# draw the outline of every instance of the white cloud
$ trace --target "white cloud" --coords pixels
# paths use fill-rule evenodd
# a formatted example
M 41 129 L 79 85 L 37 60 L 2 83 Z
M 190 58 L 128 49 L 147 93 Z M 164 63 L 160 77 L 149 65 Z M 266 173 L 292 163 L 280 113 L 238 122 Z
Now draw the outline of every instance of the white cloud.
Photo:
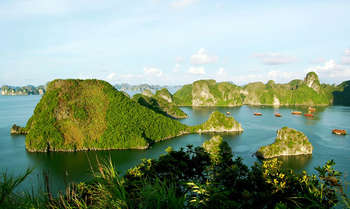
M 296 61 L 296 58 L 293 56 L 283 55 L 279 53 L 257 53 L 259 54 L 254 54 L 254 58 L 255 57 L 261 60 L 263 64 L 268 65 L 276 65 L 287 64 L 292 63 Z
M 184 58 L 180 56 L 176 58 L 176 63 L 183 63 L 184 62 Z
M 296 76 L 296 73 L 294 72 L 275 71 L 269 71 L 267 74 L 267 78 L 270 80 L 279 81 L 281 81 L 279 82 L 284 81 L 288 82 L 293 79 L 294 76 Z
M 112 72 L 114 73 L 110 73 L 106 78 L 108 80 L 112 80 L 116 75 L 116 73 Z
M 21 17 L 37 15 L 62 15 L 68 13 L 74 12 L 78 12 L 84 10 L 88 11 L 97 9 L 103 7 L 103 6 L 100 2 L 91 0 L 73 0 L 75 1 L 67 0 L 14 0 L 0 5 L 0 16 L 9 17 Z
M 217 62 L 218 58 L 219 57 L 215 56 L 209 55 L 207 51 L 203 48 L 200 48 L 197 53 L 191 56 L 191 63 L 197 65 L 199 65 L 213 63 Z
M 198 0 L 176 0 L 172 2 L 171 5 L 172 8 L 184 8 L 188 6 L 192 5 L 200 1 Z
M 202 75 L 206 74 L 204 67 L 190 67 L 188 72 L 191 74 L 200 75 Z
M 179 64 L 176 64 L 173 70 L 173 72 L 179 72 L 181 67 L 183 67 Z
M 345 53 L 344 51 L 345 56 L 350 56 L 350 48 L 345 49 Z
M 285 83 L 290 81 L 294 79 L 301 79 L 305 76 L 305 72 L 293 72 L 277 71 L 273 70 L 265 73 L 255 73 L 237 76 L 234 76 L 232 79 L 233 82 L 240 85 L 245 84 L 252 82 L 260 82 L 258 81 L 265 83 L 270 80 L 273 80 L 278 83 Z
M 313 71 L 317 72 L 319 74 L 324 77 L 328 77 L 337 79 L 347 80 L 350 76 L 350 67 L 345 65 L 337 64 L 334 60 L 330 59 L 332 60 L 327 61 L 322 65 L 308 68 L 306 71 L 308 72 Z
M 144 70 L 145 75 L 148 75 L 160 77 L 164 74 L 163 73 L 160 69 L 152 67 L 145 67 Z
M 312 62 L 310 63 L 315 64 L 320 64 L 325 62 L 326 60 L 323 58 L 316 58 L 310 61 Z
M 217 76 L 221 76 L 226 75 L 226 73 L 224 69 L 225 68 L 220 67 L 222 68 L 219 68 L 219 69 L 216 73 Z
M 350 49 L 349 48 L 345 50 L 344 55 L 341 59 L 341 63 L 347 65 L 349 65 L 350 63 Z
M 345 65 L 350 65 L 350 56 L 343 56 L 341 59 L 341 63 Z

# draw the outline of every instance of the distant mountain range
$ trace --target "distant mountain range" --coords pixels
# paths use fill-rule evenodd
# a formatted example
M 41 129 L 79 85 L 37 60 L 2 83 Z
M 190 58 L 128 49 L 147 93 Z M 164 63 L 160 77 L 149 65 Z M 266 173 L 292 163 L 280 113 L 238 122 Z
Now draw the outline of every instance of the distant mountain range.
M 133 85 L 125 83 L 121 83 L 123 84 L 117 84 L 113 86 L 118 90 L 123 91 L 127 93 L 131 96 L 135 95 L 133 94 L 141 93 L 146 90 L 150 90 L 153 94 L 154 93 L 158 90 L 160 90 L 164 88 L 168 89 L 168 91 L 172 94 L 173 94 L 178 90 L 182 88 L 182 86 L 180 85 L 173 85 L 175 86 L 167 85 L 164 86 L 158 85 L 143 84 L 137 85 Z
M 24 87 L 15 86 L 11 86 L 5 85 L 1 87 L 1 95 L 5 96 L 8 95 L 12 96 L 21 95 L 41 95 L 45 93 L 45 86 L 41 85 L 36 87 L 32 85 L 22 86 Z

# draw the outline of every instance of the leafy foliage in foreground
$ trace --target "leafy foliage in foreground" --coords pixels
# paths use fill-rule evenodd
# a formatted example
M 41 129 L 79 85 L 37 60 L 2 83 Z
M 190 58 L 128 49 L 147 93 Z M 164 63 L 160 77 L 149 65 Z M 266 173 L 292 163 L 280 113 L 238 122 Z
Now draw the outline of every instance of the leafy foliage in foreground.
M 193 209 L 208 208 L 331 208 L 339 203 L 338 197 L 344 199 L 344 206 L 348 205 L 349 200 L 343 191 L 343 187 L 340 183 L 341 172 L 334 170 L 334 161 L 329 161 L 322 167 L 316 168 L 318 175 L 310 175 L 305 172 L 297 173 L 282 167 L 281 162 L 276 159 L 269 160 L 257 163 L 250 168 L 244 165 L 241 158 L 233 158 L 232 151 L 226 142 L 217 137 L 206 143 L 205 148 L 188 146 L 177 151 L 168 148 L 168 154 L 162 155 L 158 160 L 144 159 L 141 164 L 129 170 L 125 176 L 121 177 L 116 170 L 111 161 L 104 164 L 99 163 L 91 181 L 68 186 L 64 195 L 60 194 L 54 199 L 50 193 L 46 198 L 23 198 L 10 194 L 0 203 L 0 207 L 13 208 L 20 206 L 24 208 L 124 208 L 128 209 L 139 208 L 172 208 L 176 209 L 185 208 Z M 8 183 L 1 181 L 0 187 Z M 13 201 L 8 198 L 16 197 Z M 0 195 L 4 194 L 2 189 Z
M 121 149 L 136 148 L 140 149 L 145 148 L 151 143 L 175 136 L 184 131 L 188 127 L 179 122 L 157 113 L 133 101 L 122 93 L 118 91 L 107 82 L 98 80 L 54 80 L 48 84 L 47 91 L 36 107 L 33 115 L 27 123 L 26 128 L 28 133 L 26 139 L 26 148 L 30 151 L 68 151 L 102 149 Z

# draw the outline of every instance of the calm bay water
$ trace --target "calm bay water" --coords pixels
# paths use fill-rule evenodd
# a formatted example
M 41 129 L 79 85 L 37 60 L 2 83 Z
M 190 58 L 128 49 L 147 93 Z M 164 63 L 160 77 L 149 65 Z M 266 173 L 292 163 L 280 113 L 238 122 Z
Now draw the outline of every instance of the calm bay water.
M 276 130 L 286 126 L 302 131 L 307 135 L 314 148 L 313 156 L 280 157 L 284 162 L 285 166 L 298 170 L 306 170 L 314 173 L 314 167 L 322 165 L 328 160 L 334 159 L 336 163 L 336 168 L 344 173 L 347 181 L 350 182 L 350 136 L 339 136 L 331 134 L 331 130 L 335 128 L 350 130 L 350 107 L 336 106 L 318 108 L 314 118 L 309 120 L 303 116 L 290 115 L 291 110 L 298 110 L 305 111 L 306 107 L 282 108 L 241 106 L 229 108 L 218 107 L 212 108 L 196 108 L 186 107 L 182 108 L 190 117 L 180 121 L 186 124 L 193 125 L 199 124 L 207 120 L 212 111 L 218 110 L 224 113 L 229 111 L 235 119 L 241 123 L 244 129 L 243 134 L 233 135 L 223 135 L 224 139 L 228 142 L 236 156 L 240 156 L 246 164 L 251 165 L 258 159 L 253 155 L 259 147 L 273 142 L 276 135 Z M 11 174 L 18 175 L 24 172 L 26 168 L 35 168 L 34 173 L 28 178 L 20 189 L 42 188 L 42 176 L 43 172 L 49 173 L 52 190 L 57 191 L 64 188 L 65 182 L 88 180 L 91 168 L 96 165 L 96 159 L 102 160 L 111 158 L 114 163 L 121 173 L 138 164 L 142 158 L 156 158 L 165 153 L 165 149 L 169 146 L 176 150 L 189 144 L 198 146 L 211 137 L 210 135 L 188 135 L 157 143 L 147 150 L 97 151 L 70 153 L 28 153 L 25 149 L 25 136 L 11 136 L 9 130 L 14 123 L 23 126 L 32 114 L 35 106 L 40 101 L 41 96 L 0 96 L 0 172 L 6 171 Z M 274 112 L 280 112 L 283 117 L 279 118 L 273 116 Z M 260 117 L 253 116 L 253 112 L 260 112 L 264 115 Z

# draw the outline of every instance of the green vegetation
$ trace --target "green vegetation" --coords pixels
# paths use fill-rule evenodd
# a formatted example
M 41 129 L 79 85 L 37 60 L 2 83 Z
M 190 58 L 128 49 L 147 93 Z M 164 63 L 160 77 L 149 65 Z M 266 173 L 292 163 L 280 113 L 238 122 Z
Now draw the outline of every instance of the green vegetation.
M 111 149 L 126 149 L 131 148 L 142 149 L 147 148 L 149 144 L 155 142 L 178 135 L 185 131 L 187 127 L 179 122 L 171 119 L 155 112 L 133 101 L 106 82 L 97 80 L 55 80 L 48 84 L 47 91 L 36 107 L 33 115 L 27 123 L 26 128 L 28 132 L 26 139 L 26 148 L 30 151 L 65 151 L 88 150 Z
M 156 112 L 172 118 L 188 118 L 187 114 L 183 112 L 180 108 L 173 103 L 172 96 L 168 90 L 166 89 L 162 89 L 158 91 L 157 91 L 155 95 L 149 93 L 150 91 L 149 92 L 145 92 L 145 90 L 143 94 L 136 94 L 133 96 L 133 100 L 146 107 L 155 111 Z
M 319 93 L 311 88 L 301 81 L 294 80 L 287 84 L 281 84 L 267 83 L 266 85 L 262 83 L 252 83 L 247 85 L 242 88 L 246 91 L 246 96 L 244 102 L 245 104 L 262 105 L 308 105 L 312 106 L 317 105 L 330 105 L 332 101 L 332 97 L 328 93 L 326 89 L 320 87 Z
M 174 94 L 174 100 L 177 105 L 182 106 L 192 106 L 192 84 L 188 84 L 190 85 L 185 85 Z
M 223 114 L 218 112 L 214 112 L 206 123 L 196 126 L 190 127 L 166 116 L 177 117 L 185 117 L 183 112 L 176 106 L 168 101 L 172 99 L 169 92 L 162 91 L 151 97 L 139 94 L 134 96 L 132 100 L 106 82 L 97 80 L 56 80 L 49 83 L 47 91 L 35 108 L 33 116 L 28 121 L 25 130 L 27 134 L 26 139 L 26 150 L 34 152 L 63 151 L 98 150 L 115 149 L 144 149 L 148 148 L 149 144 L 181 135 L 191 133 L 214 132 L 230 132 L 243 131 L 240 124 L 231 117 L 227 117 Z
M 331 105 L 333 101 L 333 92 L 340 89 L 333 86 L 324 84 L 320 84 L 317 74 L 313 72 L 309 72 L 306 76 L 304 80 L 293 80 L 286 84 L 277 84 L 273 81 L 270 81 L 265 84 L 261 82 L 250 83 L 242 87 L 240 87 L 228 82 L 224 82 L 218 83 L 214 80 L 200 80 L 188 85 L 184 86 L 174 94 L 175 103 L 180 106 L 236 106 L 244 104 L 251 105 L 307 105 L 311 106 L 320 105 Z
M 346 81 L 337 86 L 337 90 L 333 92 L 334 100 L 333 104 L 336 105 L 341 105 L 350 106 L 350 81 Z
M 271 158 L 279 156 L 290 155 L 312 154 L 313 147 L 312 146 L 307 137 L 301 132 L 291 128 L 285 127 L 282 128 L 277 131 L 277 136 L 274 143 L 260 148 L 259 149 L 256 154 L 258 157 L 265 158 Z
M 207 132 L 242 132 L 243 130 L 240 123 L 239 123 L 232 117 L 226 117 L 223 113 L 216 111 L 214 111 L 209 117 L 207 121 L 200 125 L 192 127 L 190 127 L 194 129 L 194 132 L 200 132 L 198 133 Z
M 145 159 L 137 166 L 129 170 L 124 176 L 120 176 L 111 162 L 99 163 L 92 172 L 93 178 L 87 182 L 73 183 L 68 186 L 64 194 L 52 195 L 48 186 L 46 192 L 37 196 L 15 193 L 14 189 L 28 174 L 17 178 L 0 178 L 0 208 L 82 208 L 152 209 L 157 208 L 184 209 L 241 208 L 319 208 L 324 209 L 336 206 L 349 208 L 349 199 L 344 192 L 344 187 L 341 182 L 342 174 L 334 169 L 335 162 L 331 161 L 327 162 L 324 166 L 316 168 L 317 175 L 304 172 L 295 172 L 282 166 L 281 162 L 276 159 L 268 160 L 255 164 L 250 168 L 244 165 L 241 158 L 234 158 L 230 147 L 220 137 L 205 143 L 202 148 L 189 146 L 176 151 L 169 149 L 167 154 L 161 156 L 157 159 Z M 221 156 L 215 159 L 211 156 Z
M 232 156 L 227 154 L 232 152 L 227 142 L 223 141 L 223 138 L 220 136 L 214 136 L 209 140 L 205 141 L 202 146 L 203 146 L 204 150 L 208 153 L 211 160 L 213 164 L 218 164 L 231 160 L 225 158 L 228 157 L 232 158 Z
M 181 89 L 174 94 L 174 98 L 176 103 L 181 106 L 237 106 L 242 105 L 242 99 L 240 95 L 240 87 L 230 83 L 226 82 L 216 83 L 216 80 L 199 80 L 190 85 L 186 85 Z

